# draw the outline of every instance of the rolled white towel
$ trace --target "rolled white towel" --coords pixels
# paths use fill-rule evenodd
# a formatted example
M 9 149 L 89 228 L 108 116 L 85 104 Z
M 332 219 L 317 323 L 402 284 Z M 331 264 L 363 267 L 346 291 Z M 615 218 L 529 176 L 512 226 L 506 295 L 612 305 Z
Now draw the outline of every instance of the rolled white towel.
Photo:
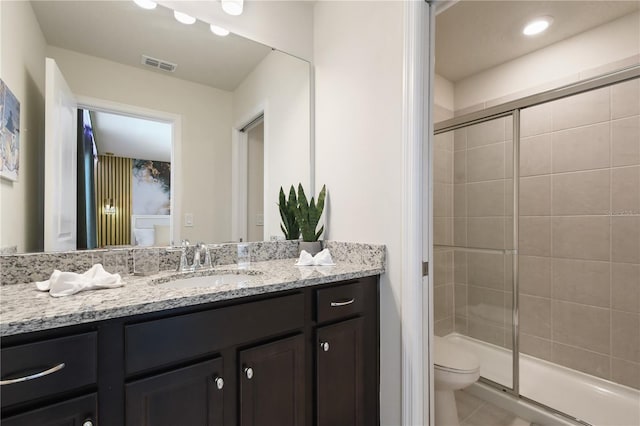
M 301 251 L 298 261 L 295 265 L 298 266 L 333 266 L 335 265 L 328 249 L 324 249 L 318 253 L 314 256 L 304 250 Z
M 106 272 L 101 264 L 95 264 L 86 272 L 82 274 L 54 270 L 49 280 L 36 282 L 37 289 L 41 291 L 49 291 L 49 294 L 54 297 L 59 297 L 71 295 L 81 291 L 102 288 L 114 288 L 123 286 L 124 284 L 119 274 L 113 274 Z

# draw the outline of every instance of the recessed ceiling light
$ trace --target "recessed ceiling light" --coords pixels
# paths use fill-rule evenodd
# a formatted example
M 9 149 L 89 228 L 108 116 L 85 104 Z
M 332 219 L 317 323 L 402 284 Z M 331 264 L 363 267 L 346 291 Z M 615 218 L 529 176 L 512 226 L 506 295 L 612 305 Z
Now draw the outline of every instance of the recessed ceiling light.
M 222 8 L 226 13 L 234 16 L 241 15 L 243 11 L 243 0 L 221 0 Z
M 523 35 L 531 36 L 539 34 L 543 32 L 550 26 L 554 19 L 550 16 L 545 16 L 543 17 L 536 18 L 531 21 L 527 23 L 523 30 Z
M 176 20 L 184 24 L 189 25 L 190 25 L 196 22 L 196 18 L 193 17 L 185 13 L 180 12 L 178 11 L 174 11 L 174 16 Z
M 230 33 L 227 29 L 211 24 L 210 26 L 210 30 L 215 34 L 219 36 L 226 36 Z
M 149 0 L 133 0 L 138 6 L 144 9 L 148 9 L 149 10 L 154 9 L 157 7 L 157 3 L 155 1 Z

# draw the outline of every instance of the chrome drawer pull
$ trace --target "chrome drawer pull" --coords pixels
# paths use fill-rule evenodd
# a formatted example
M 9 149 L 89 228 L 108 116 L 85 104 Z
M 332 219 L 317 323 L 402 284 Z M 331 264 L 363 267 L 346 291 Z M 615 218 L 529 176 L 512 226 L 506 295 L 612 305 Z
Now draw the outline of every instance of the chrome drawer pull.
M 65 367 L 65 363 L 61 363 L 53 367 L 44 371 L 27 376 L 14 379 L 0 380 L 0 386 L 13 384 L 27 381 L 43 377 L 61 370 Z
M 340 302 L 331 302 L 330 305 L 332 307 L 339 307 L 349 305 L 353 303 L 355 299 L 353 298 L 351 299 L 346 301 Z

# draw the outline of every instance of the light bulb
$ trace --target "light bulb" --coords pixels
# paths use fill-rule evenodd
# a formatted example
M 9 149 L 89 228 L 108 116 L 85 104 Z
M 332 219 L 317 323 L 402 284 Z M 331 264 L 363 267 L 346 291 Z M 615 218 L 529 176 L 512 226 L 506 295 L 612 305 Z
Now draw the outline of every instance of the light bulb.
M 211 32 L 219 36 L 226 36 L 230 33 L 227 29 L 211 24 L 210 27 Z
M 243 0 L 221 0 L 222 9 L 229 15 L 237 16 L 242 14 L 243 10 Z
M 528 23 L 523 30 L 523 34 L 529 36 L 536 35 L 541 33 L 547 29 L 551 24 L 554 19 L 548 16 L 544 17 L 536 18 Z
M 181 23 L 188 25 L 190 25 L 196 22 L 196 18 L 193 17 L 185 13 L 177 11 L 174 11 L 174 15 L 175 19 Z
M 158 4 L 154 1 L 150 0 L 133 0 L 138 6 L 144 9 L 151 10 L 156 8 Z

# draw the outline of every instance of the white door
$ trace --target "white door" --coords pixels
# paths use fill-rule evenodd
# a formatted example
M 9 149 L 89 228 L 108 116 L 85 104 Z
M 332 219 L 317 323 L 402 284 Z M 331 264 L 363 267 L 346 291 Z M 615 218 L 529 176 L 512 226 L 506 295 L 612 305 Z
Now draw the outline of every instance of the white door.
M 77 170 L 77 104 L 75 98 L 53 58 L 46 58 L 45 103 L 45 172 L 44 247 L 45 251 L 76 250 L 76 192 L 77 182 L 76 178 Z

